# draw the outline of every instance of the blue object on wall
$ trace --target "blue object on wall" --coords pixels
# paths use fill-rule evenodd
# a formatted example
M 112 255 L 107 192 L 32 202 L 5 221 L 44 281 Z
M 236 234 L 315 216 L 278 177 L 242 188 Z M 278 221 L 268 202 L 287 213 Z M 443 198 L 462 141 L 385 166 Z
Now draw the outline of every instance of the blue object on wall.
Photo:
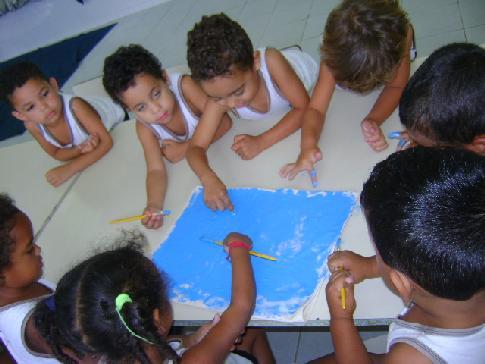
M 254 243 L 254 250 L 277 258 L 277 262 L 251 257 L 257 288 L 257 297 L 254 315 L 259 318 L 281 320 L 290 320 L 300 306 L 309 299 L 320 281 L 328 278 L 329 274 L 326 264 L 328 255 L 334 251 L 339 241 L 342 230 L 356 202 L 355 195 L 347 192 L 301 191 L 287 189 L 277 190 L 264 190 L 253 188 L 229 189 L 229 195 L 235 207 L 235 214 L 228 211 L 215 212 L 206 207 L 203 200 L 203 191 L 200 187 L 193 194 L 186 208 L 178 219 L 174 228 L 166 240 L 154 254 L 153 259 L 156 265 L 168 274 L 171 280 L 170 296 L 172 300 L 184 303 L 199 303 L 216 310 L 224 310 L 229 305 L 231 297 L 231 267 L 221 247 L 212 242 L 222 240 L 229 232 L 236 231 L 249 235 Z
M 80 35 L 22 55 L 4 62 L 0 64 L 0 70 L 14 63 L 21 61 L 29 61 L 35 63 L 43 72 L 48 77 L 55 77 L 61 87 L 65 83 L 78 67 L 80 63 L 95 45 L 111 30 L 114 24 L 106 27 Z M 25 129 L 22 123 L 16 120 L 11 114 L 11 108 L 4 102 L 0 102 L 0 141 L 16 135 L 23 133 Z

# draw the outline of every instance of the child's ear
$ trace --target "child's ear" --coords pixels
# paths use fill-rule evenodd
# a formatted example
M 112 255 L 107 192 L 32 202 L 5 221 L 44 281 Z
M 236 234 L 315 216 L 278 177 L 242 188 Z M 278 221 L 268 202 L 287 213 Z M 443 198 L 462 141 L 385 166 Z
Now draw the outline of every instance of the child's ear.
M 168 73 L 164 68 L 162 71 L 163 79 L 163 80 L 168 86 L 170 82 L 170 77 Z
M 470 150 L 480 155 L 485 156 L 485 134 L 475 136 L 471 144 L 466 145 L 466 149 Z
M 50 77 L 48 81 L 48 83 L 52 86 L 50 87 L 54 88 L 58 93 L 59 89 L 58 83 L 56 79 L 52 77 Z
M 403 301 L 408 305 L 412 300 L 412 296 L 414 288 L 413 283 L 406 275 L 394 269 L 390 269 L 389 278 L 395 288 L 396 291 Z
M 260 51 L 258 50 L 257 49 L 254 53 L 253 58 L 254 56 L 254 62 L 253 69 L 258 72 L 261 66 L 260 57 Z
M 27 121 L 27 117 L 22 113 L 15 110 L 13 110 L 11 114 L 12 114 L 12 116 L 19 120 L 23 122 L 25 122 Z
M 161 309 L 156 308 L 153 312 L 153 319 L 154 323 L 158 330 L 160 334 L 160 335 L 164 336 L 167 335 L 171 327 L 172 323 L 171 313 L 162 314 L 160 310 Z

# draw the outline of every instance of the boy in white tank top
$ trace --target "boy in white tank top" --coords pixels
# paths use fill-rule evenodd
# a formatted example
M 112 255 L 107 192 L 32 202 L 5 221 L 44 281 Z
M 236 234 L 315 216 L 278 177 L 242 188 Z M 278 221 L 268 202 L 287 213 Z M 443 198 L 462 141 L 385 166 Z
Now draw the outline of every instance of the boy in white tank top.
M 377 165 L 364 185 L 360 200 L 377 255 L 373 257 L 365 258 L 349 251 L 337 252 L 330 257 L 328 264 L 332 273 L 326 290 L 331 319 L 330 329 L 335 349 L 335 355 L 311 362 L 315 364 L 338 362 L 346 363 L 369 362 L 402 363 L 485 363 L 485 225 L 485 159 L 467 150 L 416 147 L 395 153 Z M 379 355 L 367 353 L 352 318 L 355 308 L 354 283 L 381 276 L 387 286 L 402 299 L 408 309 L 390 324 L 387 353 Z M 346 308 L 341 307 L 341 290 L 346 290 Z
M 187 156 L 188 162 L 203 184 L 206 204 L 213 210 L 233 209 L 224 184 L 210 167 L 206 157 L 206 151 L 212 138 L 211 130 L 215 130 L 220 115 L 230 110 L 243 119 L 259 120 L 275 118 L 279 120 L 266 131 L 259 135 L 240 134 L 235 136 L 232 150 L 245 160 L 252 159 L 265 150 L 290 135 L 300 128 L 304 111 L 309 101 L 306 87 L 311 88 L 317 77 L 317 64 L 310 56 L 296 49 L 281 52 L 273 48 L 263 48 L 255 51 L 247 34 L 238 23 L 222 13 L 203 17 L 188 34 L 188 46 L 187 59 L 192 78 L 197 80 L 209 99 L 206 109 L 201 118 L 200 127 L 194 135 Z
M 136 115 L 136 130 L 138 138 L 142 145 L 147 166 L 147 201 L 143 213 L 146 217 L 141 221 L 145 227 L 155 229 L 161 227 L 163 220 L 162 212 L 167 186 L 167 173 L 162 155 L 172 164 L 184 159 L 188 147 L 189 141 L 197 128 L 200 116 L 203 112 L 207 101 L 207 97 L 197 84 L 189 76 L 174 73 L 170 74 L 163 70 L 159 60 L 155 56 L 139 45 L 132 44 L 126 47 L 121 47 L 114 53 L 105 59 L 104 68 L 103 84 L 107 92 L 114 101 L 124 106 Z M 220 124 L 209 142 L 214 142 L 231 128 L 231 120 L 224 112 L 219 119 Z
M 60 94 L 58 84 L 54 78 L 47 78 L 36 65 L 29 62 L 21 62 L 4 69 L 0 76 L 0 98 L 5 99 L 13 109 L 12 115 L 23 123 L 45 152 L 57 160 L 67 162 L 62 165 L 54 168 L 46 173 L 46 180 L 55 187 L 59 186 L 77 173 L 85 169 L 100 159 L 111 149 L 113 142 L 108 130 L 115 124 L 123 120 L 125 116 L 124 110 L 106 98 L 93 98 L 91 103 L 88 99 Z

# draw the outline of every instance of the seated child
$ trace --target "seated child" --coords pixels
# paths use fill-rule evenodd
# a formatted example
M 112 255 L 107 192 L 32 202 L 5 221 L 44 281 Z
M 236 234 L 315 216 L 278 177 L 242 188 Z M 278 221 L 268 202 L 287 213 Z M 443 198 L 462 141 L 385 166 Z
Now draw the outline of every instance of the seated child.
M 191 141 L 187 156 L 188 162 L 201 181 L 204 188 L 205 203 L 213 210 L 234 209 L 227 194 L 226 187 L 209 165 L 206 155 L 206 151 L 224 112 L 233 111 L 236 116 L 245 119 L 260 120 L 275 117 L 282 118 L 268 130 L 259 135 L 240 134 L 235 136 L 232 150 L 245 160 L 253 159 L 260 153 L 288 136 L 300 128 L 302 116 L 309 99 L 305 87 L 310 88 L 317 78 L 317 65 L 311 57 L 296 48 L 290 48 L 281 52 L 273 48 L 262 48 L 255 51 L 247 34 L 238 23 L 221 13 L 216 15 L 205 16 L 188 32 L 187 51 L 187 59 L 192 78 L 198 81 L 209 98 L 208 104 L 202 116 L 200 126 Z
M 231 363 L 252 363 L 239 354 L 230 354 L 236 340 L 242 333 L 253 311 L 256 292 L 249 251 L 253 243 L 247 236 L 231 232 L 224 241 L 224 247 L 232 263 L 233 271 L 232 298 L 230 306 L 212 322 L 203 326 L 194 334 L 173 340 L 167 337 L 173 318 L 172 308 L 167 295 L 168 280 L 157 268 L 152 261 L 142 254 L 139 234 L 128 234 L 117 248 L 95 255 L 76 266 L 61 279 L 54 295 L 55 312 L 43 303 L 37 305 L 34 316 L 41 332 L 56 332 L 49 339 L 49 344 L 52 348 L 66 346 L 78 353 L 102 355 L 103 362 L 179 363 L 181 358 L 184 363 L 222 363 L 226 357 L 231 356 Z M 260 364 L 275 363 L 263 331 L 252 330 L 243 336 L 242 344 L 236 344 L 237 348 L 251 350 L 244 355 L 256 357 Z
M 133 44 L 127 47 L 121 47 L 114 53 L 105 59 L 103 81 L 104 87 L 113 100 L 136 114 L 137 119 L 136 126 L 137 135 L 143 147 L 147 170 L 146 184 L 147 188 L 147 202 L 143 214 L 148 216 L 141 221 L 146 227 L 155 229 L 161 226 L 163 221 L 160 212 L 163 208 L 167 184 L 167 177 L 165 165 L 161 156 L 174 163 L 184 159 L 190 139 L 198 128 L 199 118 L 207 104 L 207 97 L 197 84 L 189 76 L 176 73 L 170 74 L 163 70 L 159 60 L 152 54 L 139 45 Z M 217 125 L 209 139 L 209 143 L 214 142 L 229 130 L 231 126 L 231 119 L 225 114 L 218 115 Z
M 17 363 L 57 363 L 57 361 L 43 352 L 38 352 L 27 346 L 30 338 L 29 324 L 25 325 L 37 302 L 51 295 L 54 288 L 52 284 L 41 279 L 43 264 L 39 246 L 33 242 L 33 232 L 30 219 L 14 205 L 13 201 L 6 194 L 0 194 L 0 337 L 11 356 Z
M 22 62 L 13 65 L 3 70 L 0 75 L 0 99 L 6 100 L 13 109 L 12 115 L 24 123 L 27 129 L 37 141 L 45 152 L 57 160 L 68 162 L 47 172 L 46 180 L 56 188 L 77 173 L 85 169 L 103 157 L 112 148 L 112 140 L 107 130 L 125 118 L 125 112 L 107 98 L 94 97 L 86 99 L 70 95 L 60 93 L 58 85 L 54 78 L 48 78 L 41 72 L 37 66 L 29 62 Z
M 334 362 L 351 363 L 364 362 L 411 363 L 482 363 L 485 357 L 485 234 L 485 159 L 467 150 L 418 147 L 395 153 L 375 167 L 364 187 L 360 199 L 371 237 L 377 253 L 376 258 L 369 260 L 351 252 L 337 252 L 330 257 L 328 265 L 332 274 L 326 289 L 331 318 L 331 332 L 335 350 L 334 356 L 317 360 L 312 363 L 327 363 Z M 356 304 L 352 285 L 366 277 L 380 275 L 388 287 L 404 301 L 407 309 L 390 326 L 386 354 L 378 355 L 367 353 L 352 319 Z M 342 310 L 339 296 L 342 288 L 347 290 L 347 307 Z
M 399 107 L 399 116 L 412 145 L 418 144 L 425 146 L 451 146 L 469 149 L 481 155 L 485 155 L 485 49 L 471 43 L 455 43 L 444 46 L 433 52 L 418 69 L 410 79 L 403 93 Z
M 363 95 L 383 85 L 382 91 L 369 112 L 360 123 L 364 139 L 374 151 L 384 150 L 388 145 L 380 127 L 396 108 L 409 77 L 410 67 L 410 59 L 415 57 L 412 27 L 405 13 L 400 7 L 397 0 L 345 0 L 338 6 L 332 10 L 326 22 L 321 50 L 321 60 L 319 77 L 303 119 L 300 154 L 296 162 L 285 165 L 280 172 L 281 177 L 292 179 L 301 171 L 311 171 L 315 163 L 322 159 L 322 153 L 318 145 L 326 114 L 336 85 Z

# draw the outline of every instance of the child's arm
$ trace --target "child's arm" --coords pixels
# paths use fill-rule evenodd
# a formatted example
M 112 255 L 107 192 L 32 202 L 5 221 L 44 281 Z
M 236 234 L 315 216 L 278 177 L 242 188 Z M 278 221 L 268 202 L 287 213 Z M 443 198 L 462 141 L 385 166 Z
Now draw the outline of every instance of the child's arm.
M 82 99 L 76 97 L 72 99 L 72 106 L 73 112 L 77 119 L 89 135 L 97 139 L 97 145 L 90 152 L 82 153 L 77 157 L 65 164 L 55 168 L 47 172 L 46 177 L 49 183 L 56 187 L 63 183 L 75 174 L 85 169 L 100 159 L 112 148 L 113 142 L 111 137 L 102 122 L 98 114 L 91 105 Z
M 82 154 L 81 149 L 75 146 L 70 148 L 60 148 L 53 145 L 46 140 L 39 129 L 36 124 L 32 123 L 25 122 L 26 128 L 41 147 L 48 155 L 59 161 L 68 161 L 73 159 L 77 157 Z
M 318 144 L 323 127 L 327 110 L 335 88 L 335 80 L 329 68 L 322 62 L 320 66 L 319 76 L 308 106 L 305 111 L 303 118 L 303 122 L 301 134 L 301 149 L 300 154 L 296 162 L 285 165 L 280 171 L 280 175 L 291 180 L 301 171 L 309 171 L 313 168 L 315 163 L 322 159 L 322 153 L 319 148 Z
M 379 151 L 385 149 L 388 145 L 380 127 L 389 116 L 391 115 L 398 105 L 402 94 L 409 78 L 410 72 L 410 56 L 409 49 L 411 48 L 413 40 L 413 29 L 410 27 L 407 35 L 406 46 L 403 57 L 398 67 L 394 78 L 384 87 L 368 115 L 362 120 L 361 125 L 365 140 L 374 150 Z
M 355 364 L 366 363 L 372 363 L 371 357 L 369 356 L 356 327 L 353 321 L 353 314 L 356 307 L 356 303 L 354 297 L 354 283 L 344 270 L 340 270 L 332 274 L 326 288 L 326 294 L 330 315 L 330 330 L 335 352 L 335 361 L 338 363 L 351 363 Z M 345 289 L 345 309 L 342 308 L 342 289 Z
M 214 325 L 204 338 L 197 344 L 185 352 L 182 359 L 182 363 L 196 363 L 200 364 L 209 363 L 221 363 L 229 353 L 237 337 L 243 332 L 246 325 L 250 318 L 254 308 L 256 293 L 255 282 L 248 249 L 244 247 L 233 247 L 228 249 L 232 264 L 232 289 L 231 302 L 229 306 L 223 313 L 218 323 Z M 224 241 L 225 247 L 235 242 L 241 242 L 251 247 L 252 245 L 251 241 L 247 236 L 237 233 L 230 233 Z
M 189 145 L 186 156 L 188 163 L 201 182 L 204 188 L 204 199 L 207 206 L 213 210 L 224 210 L 226 209 L 233 210 L 233 206 L 228 196 L 226 187 L 214 171 L 210 167 L 207 157 L 207 149 L 216 136 L 223 120 L 227 117 L 226 110 L 214 101 L 208 100 L 205 105 L 203 113 Z
M 351 251 L 337 251 L 330 255 L 327 264 L 330 272 L 335 272 L 342 269 L 350 273 L 355 283 L 359 283 L 366 279 L 378 278 L 380 275 L 378 271 L 376 256 L 364 257 Z
M 143 214 L 151 215 L 141 221 L 144 226 L 150 229 L 158 229 L 163 224 L 163 215 L 155 215 L 162 210 L 166 192 L 167 184 L 167 179 L 166 170 L 162 156 L 160 145 L 158 139 L 148 127 L 139 122 L 136 122 L 136 131 L 143 148 L 146 165 L 146 181 L 147 201 Z
M 302 83 L 291 66 L 283 55 L 277 50 L 269 47 L 266 51 L 266 60 L 270 74 L 279 89 L 291 105 L 291 109 L 281 120 L 268 130 L 259 135 L 255 136 L 244 134 L 236 135 L 232 149 L 244 160 L 252 159 L 260 153 L 293 133 L 301 127 L 303 115 L 309 101 L 308 95 Z
M 202 114 L 208 100 L 207 96 L 196 82 L 189 76 L 184 76 L 181 81 L 181 90 L 186 102 L 194 115 L 200 115 Z M 189 141 L 183 143 L 172 141 L 164 141 L 164 155 L 170 162 L 175 163 L 185 158 L 189 145 Z M 230 129 L 232 125 L 232 121 L 226 113 L 224 113 L 222 120 L 215 132 L 211 144 L 216 141 Z

